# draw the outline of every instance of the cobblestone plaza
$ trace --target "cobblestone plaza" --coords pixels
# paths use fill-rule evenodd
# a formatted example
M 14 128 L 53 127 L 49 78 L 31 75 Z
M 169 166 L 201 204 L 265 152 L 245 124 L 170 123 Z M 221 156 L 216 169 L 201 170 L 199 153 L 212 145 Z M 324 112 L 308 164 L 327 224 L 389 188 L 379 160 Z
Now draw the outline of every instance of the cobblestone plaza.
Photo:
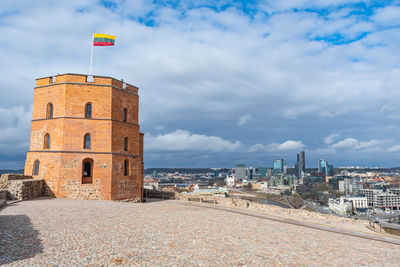
M 184 201 L 161 201 L 142 204 L 106 201 L 90 201 L 59 199 L 40 199 L 11 204 L 0 211 L 0 265 L 11 266 L 107 266 L 111 265 L 142 266 L 397 266 L 400 261 L 400 246 L 396 245 L 282 223 L 224 211 L 184 205 L 178 205 Z

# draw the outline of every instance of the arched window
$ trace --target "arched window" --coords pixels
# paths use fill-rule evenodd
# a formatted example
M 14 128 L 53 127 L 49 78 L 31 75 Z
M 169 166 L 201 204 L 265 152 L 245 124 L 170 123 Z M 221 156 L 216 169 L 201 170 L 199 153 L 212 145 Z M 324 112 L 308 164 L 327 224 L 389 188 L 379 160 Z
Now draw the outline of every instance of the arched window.
M 128 151 L 129 141 L 128 137 L 124 137 L 124 150 L 127 151 Z
M 44 139 L 44 149 L 50 149 L 50 135 L 47 133 L 46 132 Z
M 89 133 L 88 133 L 84 135 L 84 148 L 86 149 L 90 149 L 91 147 L 91 137 Z
M 39 173 L 40 162 L 39 160 L 35 160 L 33 167 L 32 175 L 38 175 Z
M 124 162 L 124 175 L 127 176 L 129 175 L 129 162 L 130 161 L 126 160 Z
M 126 122 L 127 120 L 127 110 L 128 112 L 127 108 L 124 108 L 123 111 L 123 122 Z
M 82 163 L 82 184 L 85 184 L 92 183 L 93 179 L 92 174 L 93 176 L 93 160 L 88 158 L 89 159 L 84 159 Z
M 91 103 L 87 103 L 85 106 L 85 118 L 92 118 L 92 105 Z
M 52 103 L 48 103 L 47 108 L 46 114 L 46 118 L 49 119 L 53 118 L 53 105 Z

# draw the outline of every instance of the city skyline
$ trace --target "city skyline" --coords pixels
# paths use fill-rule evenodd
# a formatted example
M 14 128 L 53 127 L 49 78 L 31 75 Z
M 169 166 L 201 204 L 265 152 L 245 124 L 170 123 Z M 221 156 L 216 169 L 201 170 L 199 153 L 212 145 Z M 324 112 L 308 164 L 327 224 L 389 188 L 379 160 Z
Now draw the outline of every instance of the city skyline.
M 400 7 L 397 1 L 296 1 L 157 1 L 101 1 L 89 0 L 57 3 L 46 1 L 3 1 L 0 12 L 0 27 L 3 37 L 0 53 L 5 67 L 0 76 L 0 168 L 22 168 L 29 145 L 30 122 L 32 115 L 34 78 L 65 73 L 89 73 L 90 40 L 94 32 L 116 34 L 115 46 L 107 49 L 95 48 L 92 74 L 116 77 L 140 88 L 140 123 L 145 134 L 144 157 L 145 167 L 233 167 L 240 162 L 250 166 L 269 166 L 274 159 L 285 158 L 290 166 L 296 162 L 296 153 L 305 150 L 307 167 L 316 167 L 319 158 L 324 158 L 335 166 L 371 166 L 400 167 L 400 106 L 396 101 L 400 96 L 400 56 L 397 52 L 400 45 Z

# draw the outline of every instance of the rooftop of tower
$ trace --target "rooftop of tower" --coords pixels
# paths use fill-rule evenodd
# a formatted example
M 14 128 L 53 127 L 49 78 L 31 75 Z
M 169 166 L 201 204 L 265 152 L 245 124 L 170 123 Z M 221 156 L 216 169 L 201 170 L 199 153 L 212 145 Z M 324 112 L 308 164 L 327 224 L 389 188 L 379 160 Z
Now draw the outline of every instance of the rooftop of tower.
M 56 84 L 82 84 L 95 85 L 99 86 L 100 85 L 111 86 L 115 87 L 119 89 L 123 89 L 137 94 L 139 88 L 133 85 L 127 83 L 122 80 L 123 79 L 119 80 L 115 78 L 107 76 L 93 75 L 84 74 L 68 73 L 63 73 L 65 74 L 60 74 L 38 78 L 36 80 L 36 87 L 50 86 Z

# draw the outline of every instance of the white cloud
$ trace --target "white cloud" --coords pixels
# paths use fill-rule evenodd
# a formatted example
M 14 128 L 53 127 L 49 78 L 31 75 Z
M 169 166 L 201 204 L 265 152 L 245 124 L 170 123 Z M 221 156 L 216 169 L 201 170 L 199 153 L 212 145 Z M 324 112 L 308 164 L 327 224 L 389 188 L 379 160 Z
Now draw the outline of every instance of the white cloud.
M 356 147 L 359 143 L 360 142 L 356 139 L 352 138 L 347 138 L 343 140 L 342 140 L 331 146 L 333 148 L 345 148 Z
M 199 151 L 222 152 L 232 152 L 237 150 L 242 147 L 242 143 L 238 141 L 234 142 L 227 141 L 220 137 L 214 136 L 208 136 L 204 135 L 194 134 L 188 131 L 178 129 L 173 132 L 154 136 L 147 134 L 146 135 L 144 148 L 146 152 L 159 152 L 190 151 Z
M 324 143 L 330 145 L 328 144 L 332 144 L 334 140 L 338 137 L 339 137 L 339 134 L 335 133 L 337 134 L 332 134 L 328 136 L 324 139 Z
M 400 24 L 400 7 L 396 6 L 386 6 L 388 7 L 381 8 L 377 10 L 372 18 L 375 21 L 380 24 L 387 25 L 392 27 Z
M 332 145 L 331 144 L 331 148 L 338 149 L 345 149 L 366 150 L 378 150 L 380 149 L 380 145 L 385 143 L 387 141 L 385 140 L 377 140 L 373 139 L 368 141 L 360 141 L 354 138 L 347 138 L 345 139 L 340 141 Z
M 305 145 L 300 141 L 288 140 L 282 143 L 273 143 L 266 145 L 260 144 L 256 144 L 252 146 L 249 148 L 249 152 L 268 151 L 270 152 L 275 151 L 289 151 L 300 150 L 304 149 Z
M 244 115 L 239 118 L 237 124 L 240 125 L 245 125 L 247 123 L 252 120 L 252 118 L 251 114 L 248 113 Z
M 395 145 L 389 148 L 388 151 L 391 152 L 400 152 L 400 144 L 396 144 L 398 145 Z

